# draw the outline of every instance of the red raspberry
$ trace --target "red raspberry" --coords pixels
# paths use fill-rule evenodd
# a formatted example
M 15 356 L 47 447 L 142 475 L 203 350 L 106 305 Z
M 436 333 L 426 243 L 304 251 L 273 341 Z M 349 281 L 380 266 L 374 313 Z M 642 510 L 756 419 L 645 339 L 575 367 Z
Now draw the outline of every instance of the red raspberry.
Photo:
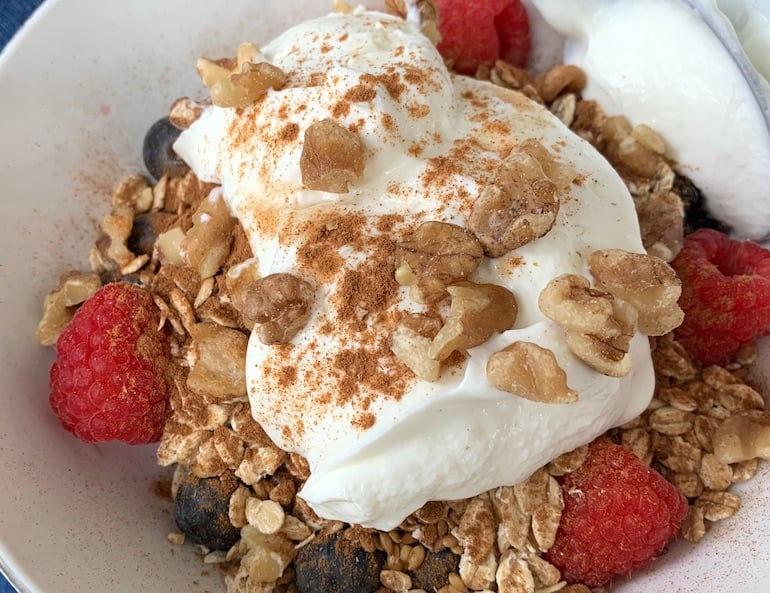
M 770 252 L 754 243 L 733 240 L 723 233 L 710 229 L 700 229 L 685 238 L 683 248 L 672 263 L 682 281 L 682 295 L 679 302 L 685 313 L 683 324 L 675 331 L 676 337 L 692 356 L 706 365 L 725 362 L 743 345 L 770 331 Z
M 565 504 L 555 542 L 547 554 L 547 559 L 562 571 L 562 576 L 570 583 L 579 582 L 589 586 L 600 586 L 608 583 L 613 576 L 625 574 L 644 565 L 662 550 L 666 543 L 676 535 L 688 508 L 686 498 L 658 473 L 651 469 L 626 448 L 603 439 L 590 444 L 588 457 L 582 467 L 564 477 L 562 485 Z
M 480 64 L 491 64 L 499 58 L 519 67 L 525 67 L 530 49 L 530 35 L 529 20 L 525 9 L 520 0 L 438 0 L 439 18 L 439 28 L 442 38 L 438 48 L 443 57 L 452 63 L 455 71 L 466 74 L 474 74 Z
M 57 357 L 50 371 L 50 404 L 65 428 L 85 442 L 119 440 L 132 444 L 143 444 L 157 441 L 160 437 L 167 417 L 169 392 L 167 380 L 170 355 L 167 337 L 159 328 L 159 311 L 148 291 L 138 286 L 122 282 L 105 285 L 81 306 L 56 343 Z

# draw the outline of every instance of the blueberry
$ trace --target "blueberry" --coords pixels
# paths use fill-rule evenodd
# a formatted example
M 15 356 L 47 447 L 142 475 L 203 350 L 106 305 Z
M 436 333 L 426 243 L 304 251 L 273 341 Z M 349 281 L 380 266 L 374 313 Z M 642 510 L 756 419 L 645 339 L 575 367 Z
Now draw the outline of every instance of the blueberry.
M 674 180 L 673 189 L 680 197 L 683 203 L 685 211 L 685 235 L 693 232 L 699 228 L 712 228 L 720 231 L 729 233 L 729 229 L 724 225 L 718 221 L 709 213 L 705 199 L 699 189 L 694 185 L 690 179 L 682 175 L 677 174 Z
M 449 574 L 458 570 L 459 562 L 459 556 L 455 554 L 449 549 L 444 549 L 438 552 L 428 552 L 422 564 L 411 573 L 413 588 L 423 589 L 426 591 L 434 591 L 439 589 L 447 583 Z
M 321 538 L 301 548 L 295 560 L 296 584 L 301 593 L 373 593 L 380 588 L 379 575 L 385 564 L 386 556 L 384 552 L 378 551 L 368 553 L 354 542 L 348 540 L 339 532 Z
M 168 118 L 164 117 L 153 124 L 146 133 L 143 145 L 143 158 L 148 171 L 158 181 L 165 173 L 176 175 L 183 173 L 187 167 L 173 150 L 173 143 L 178 137 L 181 131 L 172 125 Z
M 173 222 L 175 217 L 172 214 L 163 212 L 151 212 L 138 215 L 135 217 L 131 233 L 127 241 L 127 246 L 130 251 L 137 255 L 143 254 L 152 255 L 155 242 L 158 235 L 168 229 Z
M 237 487 L 239 482 L 231 472 L 218 477 L 208 478 L 198 478 L 190 473 L 182 479 L 176 494 L 174 513 L 174 517 L 178 527 L 191 541 L 216 550 L 227 550 L 239 540 L 240 531 L 230 523 L 228 511 L 230 497 Z

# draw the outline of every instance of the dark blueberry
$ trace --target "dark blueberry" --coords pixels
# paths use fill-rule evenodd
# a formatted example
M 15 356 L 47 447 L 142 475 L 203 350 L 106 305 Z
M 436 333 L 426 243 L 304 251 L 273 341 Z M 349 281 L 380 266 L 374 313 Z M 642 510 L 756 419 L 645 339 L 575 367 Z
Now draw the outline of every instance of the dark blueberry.
M 144 282 L 137 276 L 133 275 L 124 275 L 126 276 L 121 276 L 120 280 L 127 283 L 132 284 L 143 287 L 145 286 Z
M 295 560 L 296 584 L 301 593 L 373 593 L 380 588 L 379 575 L 385 564 L 386 556 L 384 552 L 378 551 L 371 553 L 367 552 L 356 543 L 348 540 L 339 532 L 321 538 L 301 548 Z
M 679 195 L 683 202 L 685 213 L 685 234 L 689 234 L 700 228 L 710 228 L 725 232 L 729 232 L 728 228 L 713 217 L 709 212 L 707 208 L 706 200 L 700 191 L 687 177 L 676 174 L 673 186 L 673 191 Z
M 175 218 L 173 214 L 162 212 L 151 212 L 138 215 L 135 217 L 131 234 L 127 241 L 127 247 L 133 253 L 139 255 L 141 254 L 152 255 L 155 242 L 159 234 L 167 230 Z
M 169 119 L 165 117 L 157 121 L 150 127 L 145 136 L 143 146 L 143 158 L 148 171 L 158 181 L 164 174 L 175 175 L 181 174 L 188 168 L 173 150 L 173 144 L 180 134 L 180 130 L 172 125 Z
M 438 552 L 428 552 L 422 564 L 416 569 L 410 573 L 412 580 L 412 587 L 429 591 L 435 591 L 447 584 L 449 573 L 457 572 L 460 558 L 449 549 L 444 549 Z
M 231 472 L 220 477 L 206 478 L 198 478 L 189 473 L 181 482 L 176 493 L 174 517 L 178 527 L 190 540 L 211 549 L 226 550 L 236 543 L 240 536 L 239 530 L 230 523 L 228 512 L 230 497 L 237 487 L 239 482 Z

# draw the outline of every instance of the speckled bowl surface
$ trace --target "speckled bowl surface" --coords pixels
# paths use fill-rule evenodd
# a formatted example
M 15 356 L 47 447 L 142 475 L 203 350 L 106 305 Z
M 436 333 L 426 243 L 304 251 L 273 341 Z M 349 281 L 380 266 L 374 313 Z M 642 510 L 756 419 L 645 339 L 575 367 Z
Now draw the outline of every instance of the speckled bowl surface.
M 203 0 L 49 0 L 0 57 L 0 251 L 0 320 L 0 403 L 0 567 L 22 593 L 196 593 L 225 591 L 216 567 L 204 566 L 195 547 L 169 545 L 165 535 L 174 529 L 170 502 L 156 494 L 156 486 L 169 478 L 169 472 L 154 464 L 154 447 L 82 444 L 60 428 L 47 403 L 47 376 L 53 352 L 38 345 L 34 336 L 44 294 L 54 286 L 60 273 L 74 267 L 87 270 L 87 250 L 95 235 L 96 220 L 107 210 L 109 191 L 122 176 L 142 169 L 140 158 L 143 133 L 179 95 L 201 95 L 194 64 L 199 55 L 227 55 L 243 40 L 263 42 L 288 25 L 329 11 L 330 0 L 230 0 L 226 3 Z M 770 591 L 770 512 L 770 464 L 766 464 L 758 476 L 740 489 L 744 506 L 733 520 L 717 526 L 697 548 L 680 542 L 633 581 L 616 583 L 613 592 L 721 593 L 727 591 L 754 593 Z

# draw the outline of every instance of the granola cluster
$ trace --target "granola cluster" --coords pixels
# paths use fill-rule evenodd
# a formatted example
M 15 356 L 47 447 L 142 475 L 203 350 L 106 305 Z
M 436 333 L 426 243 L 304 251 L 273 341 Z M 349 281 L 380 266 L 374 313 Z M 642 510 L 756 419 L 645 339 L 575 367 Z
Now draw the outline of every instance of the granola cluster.
M 143 176 L 130 176 L 119 185 L 90 256 L 92 273 L 69 273 L 46 299 L 38 336 L 42 343 L 52 345 L 76 308 L 104 282 L 126 278 L 148 287 L 171 330 L 175 364 L 172 414 L 157 451 L 160 465 L 177 467 L 172 495 L 187 474 L 202 478 L 225 476 L 238 482 L 229 499 L 229 522 L 240 530 L 240 540 L 227 551 L 207 551 L 203 562 L 222 565 L 229 593 L 296 592 L 293 562 L 299 549 L 320 537 L 338 533 L 368 552 L 381 551 L 387 560 L 379 576 L 383 591 L 418 591 L 413 576 L 432 555 L 450 551 L 454 564 L 430 584 L 439 593 L 497 590 L 501 593 L 598 593 L 604 590 L 566 584 L 558 570 L 541 556 L 553 544 L 564 502 L 557 478 L 581 466 L 588 450 L 583 446 L 552 461 L 519 485 L 499 487 L 467 500 L 429 502 L 388 533 L 319 518 L 297 494 L 310 472 L 305 458 L 279 449 L 251 417 L 244 371 L 247 337 L 257 324 L 259 338 L 266 344 L 282 345 L 303 329 L 312 302 L 313 286 L 291 273 L 257 278 L 246 236 L 223 202 L 220 190 L 187 172 L 149 183 Z M 756 353 L 748 347 L 727 367 L 694 365 L 669 332 L 681 321 L 678 282 L 667 264 L 681 247 L 684 211 L 660 137 L 644 125 L 633 128 L 622 118 L 607 118 L 596 104 L 579 98 L 585 77 L 579 69 L 564 65 L 537 77 L 501 62 L 478 75 L 547 105 L 565 124 L 599 148 L 623 176 L 635 200 L 647 255 L 605 250 L 590 255 L 590 278 L 575 276 L 556 277 L 541 295 L 540 310 L 562 326 L 572 351 L 593 368 L 615 377 L 629 371 L 628 344 L 637 329 L 651 336 L 657 383 L 650 409 L 611 434 L 662 473 L 690 500 L 690 511 L 681 531 L 689 541 L 701 540 L 710 522 L 734 515 L 741 502 L 729 487 L 754 475 L 759 457 L 770 457 L 770 422 L 762 396 L 745 382 Z M 501 169 L 497 180 L 481 191 L 467 229 L 438 221 L 425 222 L 410 236 L 396 241 L 393 274 L 419 304 L 450 303 L 445 318 L 418 315 L 402 318 L 391 334 L 391 350 L 416 376 L 432 382 L 440 377 L 442 364 L 514 325 L 518 309 L 513 293 L 500 286 L 468 281 L 484 257 L 496 257 L 549 232 L 558 211 L 559 175 L 544 158 L 542 145 L 514 152 Z M 496 388 L 541 402 L 566 403 L 578 399 L 551 351 L 520 341 L 492 355 L 486 372 Z M 364 164 L 360 140 L 331 122 L 322 122 L 307 135 L 301 168 L 306 186 L 341 193 L 360 177 Z M 245 45 L 231 61 L 201 60 L 198 68 L 215 104 L 238 107 L 256 100 L 267 90 L 285 83 L 283 72 L 259 60 L 258 48 Z M 199 115 L 201 107 L 184 98 L 172 108 L 172 120 L 184 128 Z M 151 230 L 150 244 L 138 237 L 138 229 Z M 431 14 L 432 2 L 418 2 L 422 14 Z M 185 536 L 173 532 L 168 541 L 182 545 Z M 405 12 L 403 1 L 388 2 L 392 10 Z M 336 154 L 331 162 L 318 155 Z

